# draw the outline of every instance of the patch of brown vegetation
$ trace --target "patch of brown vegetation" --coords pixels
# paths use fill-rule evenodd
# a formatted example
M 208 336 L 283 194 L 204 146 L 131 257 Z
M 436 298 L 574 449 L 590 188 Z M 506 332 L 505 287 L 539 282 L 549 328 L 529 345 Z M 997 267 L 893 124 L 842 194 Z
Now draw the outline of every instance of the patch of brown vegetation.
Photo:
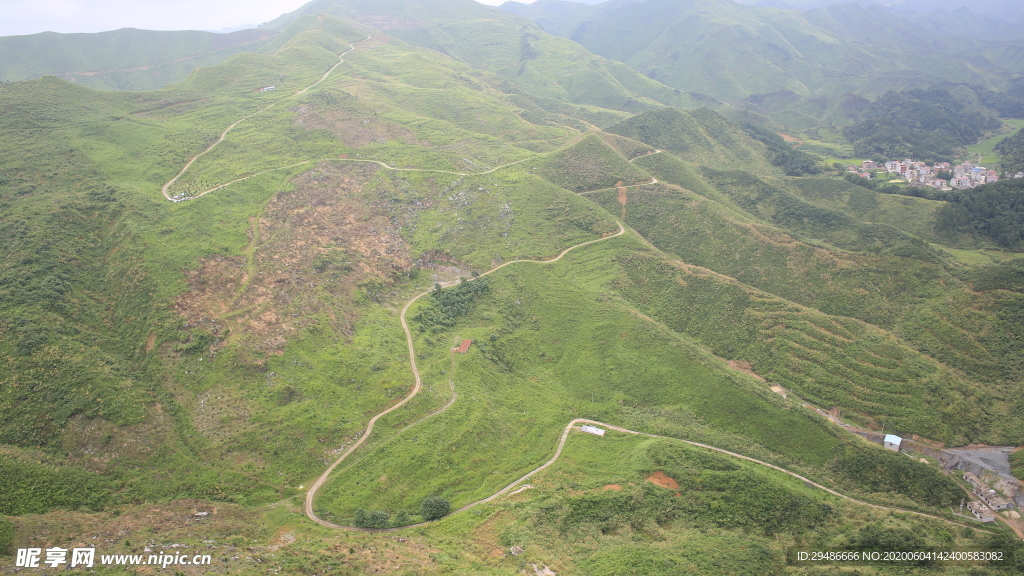
M 153 457 L 153 454 L 161 450 L 173 435 L 173 419 L 163 409 L 161 404 L 157 403 L 148 407 L 145 421 L 125 426 L 119 426 L 103 418 L 75 416 L 68 420 L 62 432 L 60 442 L 60 452 L 66 456 L 66 463 L 79 466 L 98 473 L 106 473 L 111 465 L 141 462 Z
M 404 203 L 394 203 L 363 188 L 380 168 L 374 164 L 324 163 L 292 180 L 296 190 L 277 194 L 250 228 L 251 265 L 242 257 L 216 256 L 202 261 L 199 268 L 185 273 L 190 290 L 179 298 L 175 306 L 191 328 L 200 327 L 222 337 L 234 335 L 242 350 L 258 363 L 268 355 L 281 353 L 289 337 L 323 317 L 328 319 L 332 328 L 343 335 L 350 332 L 355 315 L 354 300 L 364 293 L 372 299 L 385 298 L 392 277 L 409 269 L 414 261 L 399 231 L 418 207 Z
M 156 340 L 156 332 L 151 332 L 147 339 L 145 350 L 148 353 L 154 348 Z
M 615 484 L 610 484 L 603 487 L 602 486 L 602 491 L 606 491 L 610 490 L 615 491 L 619 491 L 622 489 L 621 485 Z
M 129 507 L 115 512 L 89 513 L 57 511 L 42 515 L 29 515 L 12 518 L 15 528 L 14 547 L 95 547 L 98 561 L 101 554 L 210 554 L 213 566 L 177 565 L 172 572 L 190 575 L 249 573 L 258 565 L 259 573 L 282 574 L 294 571 L 294 558 L 299 557 L 309 565 L 319 567 L 317 573 L 333 573 L 331 568 L 342 564 L 361 574 L 434 574 L 439 568 L 429 555 L 441 551 L 430 547 L 419 537 L 312 530 L 300 524 L 279 525 L 257 509 L 219 502 L 215 503 L 196 500 L 181 500 L 167 503 Z M 302 513 L 300 506 L 284 503 L 292 514 Z M 310 545 L 296 547 L 289 544 L 302 541 Z M 160 573 L 146 570 L 137 573 Z
M 407 144 L 430 146 L 430 143 L 417 141 L 413 132 L 395 123 L 373 116 L 353 115 L 352 111 L 322 109 L 316 106 L 301 105 L 292 109 L 296 114 L 295 122 L 309 129 L 325 129 L 335 135 L 344 146 L 359 147 L 371 144 L 381 144 L 395 139 Z
M 501 545 L 499 541 L 499 523 L 503 516 L 503 512 L 498 512 L 477 527 L 473 532 L 469 540 L 472 546 L 478 553 L 483 554 L 491 558 L 501 558 L 505 556 L 505 550 Z
M 677 481 L 668 476 L 663 471 L 657 471 L 647 478 L 646 480 L 658 486 L 674 490 L 678 490 L 679 486 Z

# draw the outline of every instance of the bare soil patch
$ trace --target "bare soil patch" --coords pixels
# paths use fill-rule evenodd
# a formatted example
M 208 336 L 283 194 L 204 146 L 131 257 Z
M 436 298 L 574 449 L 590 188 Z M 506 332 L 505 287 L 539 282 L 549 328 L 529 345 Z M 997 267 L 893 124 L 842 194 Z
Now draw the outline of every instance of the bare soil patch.
M 661 471 L 657 471 L 646 479 L 648 481 L 660 487 L 676 490 L 679 488 L 678 482 Z
M 620 485 L 616 484 L 610 484 L 603 487 L 602 486 L 602 491 L 606 491 L 610 490 L 615 491 L 619 491 L 623 488 Z
M 398 140 L 406 144 L 431 146 L 429 142 L 419 142 L 411 131 L 395 123 L 373 116 L 353 115 L 353 111 L 343 110 L 328 110 L 308 105 L 301 105 L 292 109 L 296 114 L 295 122 L 309 129 L 326 129 L 337 137 L 344 146 L 358 147 L 374 144 L 381 144 L 394 140 Z
M 245 256 L 217 256 L 202 261 L 199 268 L 185 273 L 190 290 L 179 298 L 175 306 L 190 328 L 198 327 L 241 344 L 241 351 L 259 364 L 269 355 L 281 353 L 289 337 L 322 318 L 327 318 L 332 328 L 343 335 L 351 331 L 357 308 L 351 304 L 364 293 L 372 298 L 385 298 L 395 276 L 408 270 L 415 262 L 399 232 L 419 207 L 395 203 L 363 189 L 380 167 L 370 164 L 324 163 L 292 180 L 296 190 L 280 193 L 272 200 L 250 230 L 251 264 Z
M 790 135 L 784 133 L 778 132 L 777 135 L 779 135 L 785 142 L 790 143 L 795 143 L 795 147 L 799 147 L 802 143 L 800 139 Z
M 766 379 L 754 372 L 751 364 L 749 361 L 741 360 L 729 360 L 727 362 L 730 368 L 745 373 L 754 377 L 763 382 L 766 382 Z

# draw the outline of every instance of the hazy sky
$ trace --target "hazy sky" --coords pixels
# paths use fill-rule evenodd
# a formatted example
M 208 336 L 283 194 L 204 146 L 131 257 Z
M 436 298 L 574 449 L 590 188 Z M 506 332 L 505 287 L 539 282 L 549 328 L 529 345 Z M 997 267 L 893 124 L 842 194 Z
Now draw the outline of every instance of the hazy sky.
M 308 0 L 40 0 L 0 0 L 0 36 L 38 33 L 44 31 L 67 32 L 95 32 L 126 27 L 166 30 L 192 29 L 217 30 L 236 27 L 246 24 L 261 24 L 305 4 Z M 497 5 L 504 0 L 478 0 L 486 4 Z M 518 0 L 528 4 L 534 0 Z

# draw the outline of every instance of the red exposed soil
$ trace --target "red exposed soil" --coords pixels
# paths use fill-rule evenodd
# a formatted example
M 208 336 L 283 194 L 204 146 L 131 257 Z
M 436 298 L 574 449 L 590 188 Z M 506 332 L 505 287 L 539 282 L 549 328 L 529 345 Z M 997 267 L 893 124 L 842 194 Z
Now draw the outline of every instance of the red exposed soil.
M 676 490 L 679 488 L 679 483 L 661 471 L 657 471 L 646 479 L 648 481 L 660 487 Z
M 620 485 L 616 484 L 610 484 L 603 487 L 601 491 L 606 491 L 610 490 L 615 491 L 619 491 L 623 488 Z
M 752 370 L 752 366 L 749 361 L 741 360 L 731 360 L 727 362 L 730 368 L 737 370 L 750 375 L 764 382 L 766 381 L 764 378 L 757 374 Z
M 784 133 L 779 132 L 778 134 L 782 139 L 788 143 L 795 143 L 795 147 L 799 147 L 802 143 L 800 139 Z

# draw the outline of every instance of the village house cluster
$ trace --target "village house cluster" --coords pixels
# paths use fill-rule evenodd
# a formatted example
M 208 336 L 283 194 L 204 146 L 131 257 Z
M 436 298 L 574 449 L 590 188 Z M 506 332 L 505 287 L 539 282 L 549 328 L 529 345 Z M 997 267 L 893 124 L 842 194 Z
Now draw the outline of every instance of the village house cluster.
M 979 500 L 970 502 L 967 507 L 978 519 L 984 522 L 990 522 L 995 520 L 995 515 L 994 511 L 1004 510 L 1012 507 L 1012 502 L 1000 496 L 995 490 L 991 489 L 974 474 L 966 471 L 964 478 L 971 486 L 973 494 L 980 498 Z
M 978 166 L 970 162 L 964 162 L 955 166 L 948 162 L 937 163 L 930 165 L 924 162 L 906 159 L 902 161 L 889 161 L 880 167 L 875 161 L 866 160 L 859 166 L 849 166 L 848 171 L 868 179 L 873 178 L 876 170 L 884 169 L 887 173 L 900 175 L 911 186 L 927 186 L 942 190 L 966 189 L 998 181 L 1000 177 L 997 171 L 987 169 L 983 166 Z M 1018 172 L 1008 177 L 1017 178 L 1024 178 L 1024 172 Z

